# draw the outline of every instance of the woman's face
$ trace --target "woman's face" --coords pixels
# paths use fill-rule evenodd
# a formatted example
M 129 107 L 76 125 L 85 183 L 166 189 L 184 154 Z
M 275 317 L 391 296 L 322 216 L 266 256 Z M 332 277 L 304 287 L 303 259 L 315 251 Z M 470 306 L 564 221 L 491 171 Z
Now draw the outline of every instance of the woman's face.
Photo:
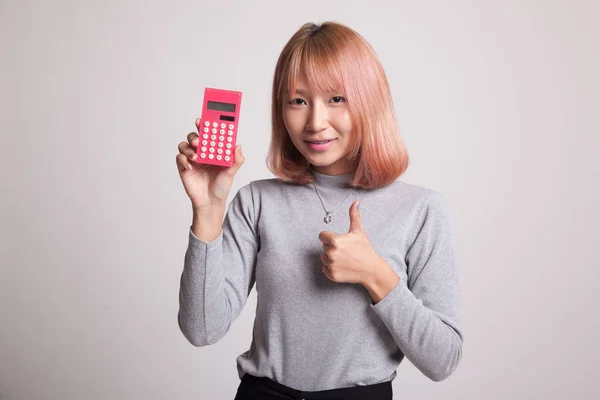
M 349 140 L 352 130 L 350 116 L 343 93 L 328 92 L 330 93 L 317 92 L 311 89 L 303 75 L 299 75 L 296 84 L 296 93 L 284 92 L 283 101 L 283 118 L 285 126 L 293 143 L 300 153 L 304 156 L 317 172 L 328 175 L 339 175 L 353 172 L 353 162 L 344 158 L 348 154 Z M 308 142 L 331 140 L 325 144 L 312 144 Z

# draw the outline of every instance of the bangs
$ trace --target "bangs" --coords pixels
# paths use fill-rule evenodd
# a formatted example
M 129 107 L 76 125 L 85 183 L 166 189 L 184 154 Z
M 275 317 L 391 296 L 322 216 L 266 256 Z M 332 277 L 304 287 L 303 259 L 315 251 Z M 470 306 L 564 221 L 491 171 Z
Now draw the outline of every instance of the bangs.
M 340 54 L 342 53 L 339 48 L 332 43 L 326 43 L 318 37 L 313 37 L 292 50 L 288 64 L 284 70 L 281 83 L 286 83 L 290 93 L 294 93 L 296 89 L 296 82 L 299 75 L 304 74 L 311 89 L 321 92 L 336 92 L 346 94 L 344 82 L 344 74 L 341 67 L 342 63 Z M 285 90 L 285 85 L 280 85 L 281 91 Z

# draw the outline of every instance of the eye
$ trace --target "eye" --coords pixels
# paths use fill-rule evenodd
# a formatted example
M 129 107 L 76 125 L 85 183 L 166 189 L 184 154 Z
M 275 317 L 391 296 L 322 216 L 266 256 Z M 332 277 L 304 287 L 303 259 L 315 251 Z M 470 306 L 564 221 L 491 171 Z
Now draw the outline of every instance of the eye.
M 336 96 L 331 99 L 335 102 L 333 103 L 340 103 L 345 102 L 345 98 L 341 96 Z
M 301 105 L 303 104 L 301 103 L 305 101 L 299 98 L 295 98 L 290 101 L 289 100 L 289 104 L 296 105 Z

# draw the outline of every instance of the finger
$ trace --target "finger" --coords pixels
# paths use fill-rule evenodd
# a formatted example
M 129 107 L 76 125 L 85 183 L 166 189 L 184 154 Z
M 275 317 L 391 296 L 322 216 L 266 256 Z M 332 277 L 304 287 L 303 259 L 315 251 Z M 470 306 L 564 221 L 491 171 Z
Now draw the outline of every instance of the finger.
M 179 143 L 178 148 L 180 153 L 186 156 L 187 158 L 191 160 L 195 160 L 197 157 L 196 152 L 191 146 L 188 142 L 183 141 Z
M 230 168 L 229 170 L 230 176 L 234 176 L 237 172 L 243 163 L 244 163 L 245 159 L 242 152 L 241 145 L 237 145 L 234 150 L 234 163 Z
M 196 118 L 195 121 L 195 125 L 197 129 L 198 131 L 200 127 L 200 118 Z
M 192 165 L 184 154 L 179 153 L 176 157 L 176 164 L 178 168 L 178 171 L 181 172 L 187 169 L 187 170 L 191 170 L 193 167 Z
M 350 222 L 349 232 L 360 232 L 364 231 L 362 223 L 360 216 L 359 208 L 359 201 L 355 200 L 352 204 L 349 210 L 349 214 Z
M 332 244 L 333 233 L 325 231 L 321 231 L 318 236 L 320 241 L 324 244 L 332 245 L 333 243 Z
M 331 275 L 330 271 L 327 266 L 323 264 L 321 269 L 322 269 L 323 274 L 330 280 L 333 281 L 333 279 Z
M 194 150 L 195 152 L 199 143 L 199 135 L 195 132 L 191 132 L 186 136 L 187 141 Z

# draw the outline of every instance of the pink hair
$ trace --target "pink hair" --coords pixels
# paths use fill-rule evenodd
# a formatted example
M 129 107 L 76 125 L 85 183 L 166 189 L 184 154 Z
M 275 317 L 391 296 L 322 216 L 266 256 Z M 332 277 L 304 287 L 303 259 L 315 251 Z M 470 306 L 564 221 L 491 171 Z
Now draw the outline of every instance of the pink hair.
M 283 91 L 287 89 L 294 93 L 298 74 L 303 73 L 314 88 L 319 91 L 340 90 L 346 99 L 352 125 L 352 133 L 348 158 L 354 161 L 354 175 L 351 186 L 372 189 L 388 186 L 404 173 L 408 166 L 408 153 L 400 135 L 387 78 L 378 57 L 368 42 L 354 30 L 341 24 L 329 21 L 321 24 L 306 23 L 292 36 L 280 54 L 275 70 L 272 95 L 272 136 L 266 165 L 276 176 L 285 181 L 305 184 L 313 181 L 309 163 L 295 147 L 285 127 L 282 114 L 283 103 L 282 99 Z

